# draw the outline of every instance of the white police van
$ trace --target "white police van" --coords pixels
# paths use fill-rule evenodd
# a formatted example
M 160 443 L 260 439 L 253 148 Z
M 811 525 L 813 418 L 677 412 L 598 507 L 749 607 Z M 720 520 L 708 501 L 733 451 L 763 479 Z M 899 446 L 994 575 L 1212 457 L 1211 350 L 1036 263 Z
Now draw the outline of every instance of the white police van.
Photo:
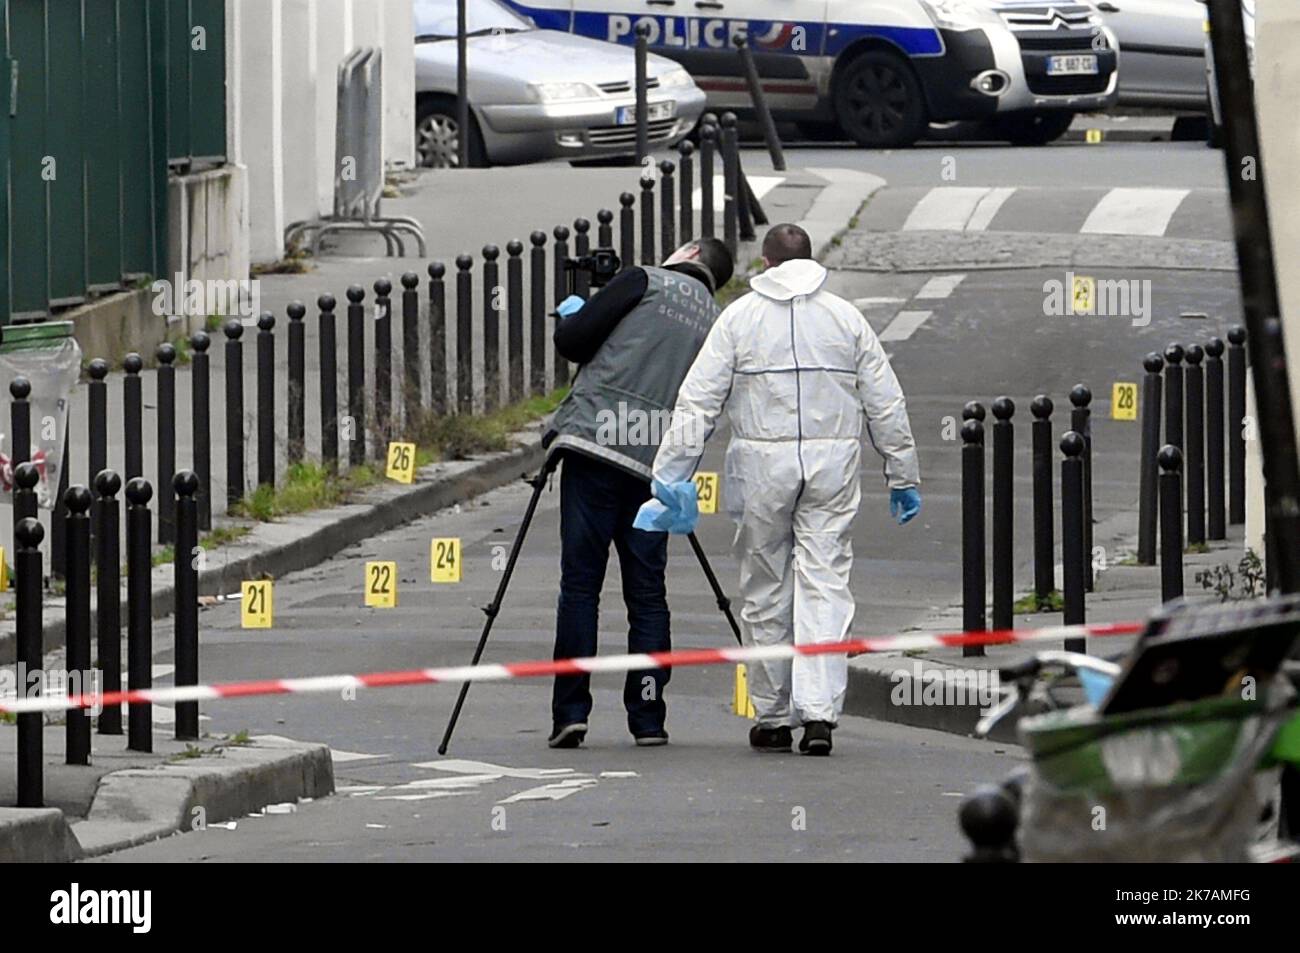
M 1090 2 L 1030 0 L 504 0 L 545 29 L 573 32 L 622 44 L 634 44 L 636 26 L 647 24 L 651 49 L 684 65 L 709 96 L 709 107 L 745 113 L 751 105 L 733 38 L 748 34 L 767 101 L 777 120 L 795 120 L 812 136 L 840 130 L 865 147 L 895 147 L 912 143 L 933 123 L 967 120 L 989 120 L 997 136 L 1024 145 L 1051 141 L 1068 129 L 1073 113 L 1107 108 L 1116 101 L 1119 52 L 1114 38 Z

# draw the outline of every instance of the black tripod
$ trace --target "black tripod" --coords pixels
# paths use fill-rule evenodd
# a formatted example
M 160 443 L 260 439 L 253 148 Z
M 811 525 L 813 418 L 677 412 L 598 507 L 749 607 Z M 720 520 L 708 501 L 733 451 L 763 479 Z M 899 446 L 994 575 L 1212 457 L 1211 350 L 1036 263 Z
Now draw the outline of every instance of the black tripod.
M 558 463 L 560 454 L 552 453 L 535 476 L 525 481 L 534 489 L 518 530 L 501 579 L 492 602 L 483 609 L 486 619 L 470 665 L 478 665 L 513 573 L 520 550 L 535 513 L 541 494 Z M 731 610 L 730 601 L 723 591 L 694 532 L 687 537 L 721 609 L 738 643 L 743 644 L 739 627 Z M 470 682 L 464 682 L 461 687 L 458 697 L 438 750 L 439 755 L 445 755 L 470 687 Z

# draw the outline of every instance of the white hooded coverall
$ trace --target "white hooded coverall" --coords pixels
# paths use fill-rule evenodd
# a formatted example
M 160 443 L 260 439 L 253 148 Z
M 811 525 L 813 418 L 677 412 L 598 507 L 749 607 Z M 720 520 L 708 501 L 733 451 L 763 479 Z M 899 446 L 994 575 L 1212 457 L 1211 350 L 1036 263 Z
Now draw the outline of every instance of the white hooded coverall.
M 666 483 L 690 479 L 721 412 L 726 409 L 732 433 L 725 464 L 723 494 L 726 510 L 737 522 L 742 626 L 750 644 L 819 644 L 846 640 L 856 605 L 848 584 L 852 562 L 851 526 L 860 502 L 860 462 L 864 420 L 891 489 L 919 486 L 918 461 L 901 388 L 876 335 L 856 307 L 822 288 L 828 272 L 811 259 L 795 259 L 772 268 L 750 280 L 752 291 L 731 304 L 718 318 L 679 391 L 670 427 L 654 462 L 653 478 Z M 847 682 L 847 657 L 830 654 L 750 664 L 749 687 L 759 724 L 770 727 L 820 721 L 837 723 Z

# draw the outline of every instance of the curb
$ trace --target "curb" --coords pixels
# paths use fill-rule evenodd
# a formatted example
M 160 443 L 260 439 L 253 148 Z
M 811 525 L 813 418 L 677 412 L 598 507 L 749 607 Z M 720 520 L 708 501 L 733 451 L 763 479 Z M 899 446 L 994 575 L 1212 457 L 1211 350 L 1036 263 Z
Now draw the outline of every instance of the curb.
M 521 474 L 540 466 L 545 456 L 538 434 L 529 432 L 517 447 L 476 460 L 459 470 L 405 487 L 389 482 L 367 491 L 372 500 L 297 515 L 270 523 L 257 524 L 252 535 L 262 534 L 271 540 L 250 547 L 246 541 L 233 543 L 228 549 L 233 558 L 219 566 L 199 572 L 199 595 L 218 595 L 235 590 L 241 580 L 267 575 L 277 577 L 319 564 L 354 543 L 468 499 L 505 484 Z M 176 602 L 171 566 L 161 566 L 154 569 L 152 614 L 155 619 L 172 615 Z M 65 645 L 66 629 L 61 603 L 47 603 L 44 608 L 44 653 Z M 0 632 L 0 665 L 15 662 L 16 635 L 13 629 Z M 121 610 L 123 621 L 128 617 L 124 595 Z M 446 467 L 447 463 L 430 464 L 430 467 Z
M 220 757 L 168 762 L 154 769 L 130 769 L 108 774 L 101 780 L 87 817 L 69 826 L 80 856 L 93 857 L 252 813 L 272 804 L 295 803 L 301 798 L 320 798 L 334 793 L 333 763 L 327 745 L 254 738 L 252 745 L 221 748 Z M 0 839 L 0 860 L 6 856 Z
M 1071 128 L 1059 138 L 1057 142 L 1084 143 L 1088 142 L 1088 132 L 1101 131 L 1101 139 L 1095 144 L 1107 142 L 1173 142 L 1172 129 L 1117 129 L 1101 127 L 1090 128 Z
M 6 808 L 0 808 L 0 863 L 67 863 L 81 859 L 84 853 L 60 810 L 56 808 Z

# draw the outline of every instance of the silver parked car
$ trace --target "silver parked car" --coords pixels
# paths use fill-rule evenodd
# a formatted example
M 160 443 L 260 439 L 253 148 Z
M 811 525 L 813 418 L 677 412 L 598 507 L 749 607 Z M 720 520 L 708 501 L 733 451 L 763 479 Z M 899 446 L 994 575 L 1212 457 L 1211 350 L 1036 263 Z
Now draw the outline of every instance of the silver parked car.
M 1204 34 L 1205 8 L 1201 0 L 1101 0 L 1095 6 L 1117 38 L 1120 49 L 1119 105 L 1124 106 L 1165 108 L 1203 113 L 1207 110 L 1205 74 L 1206 67 Z
M 556 158 L 585 159 L 629 154 L 635 151 L 634 51 L 613 44 L 535 27 L 534 23 L 493 0 L 467 0 L 468 90 L 470 104 L 469 157 L 471 165 L 512 164 Z M 456 54 L 456 0 L 415 0 L 417 150 L 422 166 L 447 167 L 457 165 Z M 683 67 L 651 53 L 648 62 L 649 141 L 654 146 L 672 145 L 686 135 L 704 111 L 705 96 Z

